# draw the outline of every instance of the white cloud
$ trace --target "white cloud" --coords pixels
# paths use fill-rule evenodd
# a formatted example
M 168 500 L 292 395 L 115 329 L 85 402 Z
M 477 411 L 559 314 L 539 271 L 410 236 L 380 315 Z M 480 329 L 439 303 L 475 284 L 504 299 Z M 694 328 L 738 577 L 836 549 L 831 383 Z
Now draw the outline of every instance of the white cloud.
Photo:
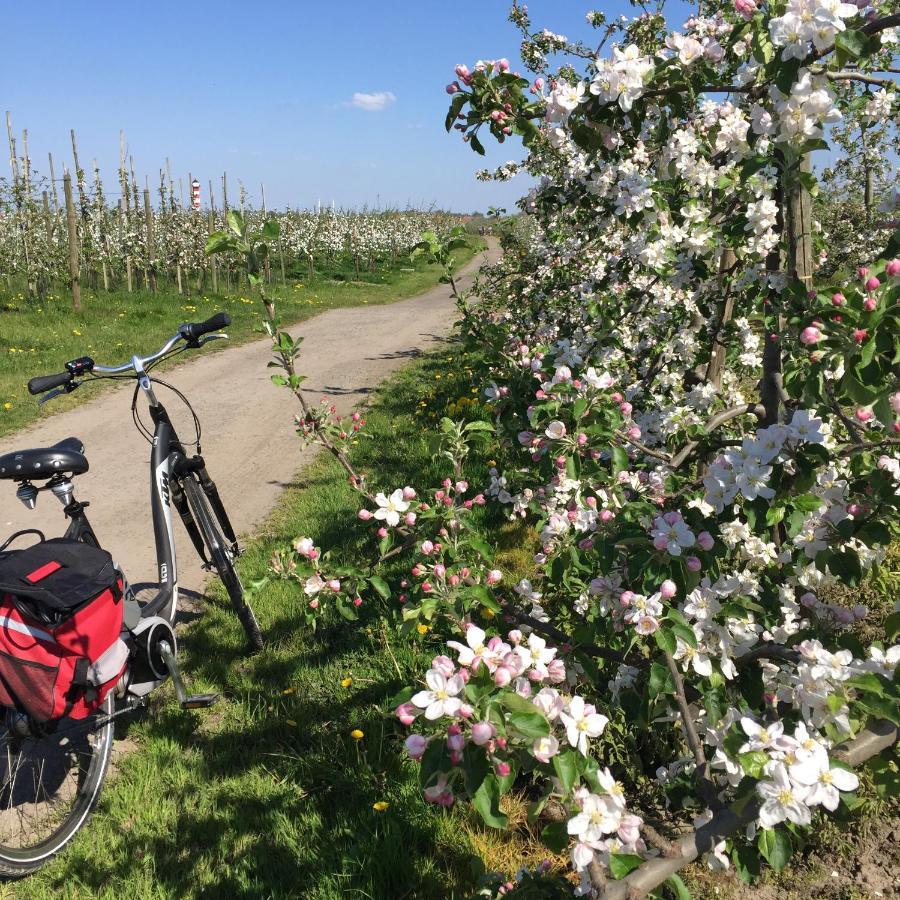
M 389 91 L 380 91 L 372 93 L 355 92 L 349 104 L 355 107 L 370 112 L 377 112 L 382 111 L 391 105 L 396 101 L 395 95 Z

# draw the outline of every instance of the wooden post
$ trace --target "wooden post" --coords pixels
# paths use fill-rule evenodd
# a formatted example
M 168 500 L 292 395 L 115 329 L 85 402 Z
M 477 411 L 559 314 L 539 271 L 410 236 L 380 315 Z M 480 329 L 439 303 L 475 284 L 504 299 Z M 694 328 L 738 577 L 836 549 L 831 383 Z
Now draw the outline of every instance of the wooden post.
M 212 289 L 213 293 L 218 293 L 218 278 L 216 258 L 214 255 L 209 257 L 212 277 Z M 211 236 L 215 231 L 215 214 L 213 208 L 208 211 L 208 232 Z M 210 201 L 212 204 L 212 194 L 210 194 Z
M 64 180 L 64 194 L 65 198 L 68 244 L 68 256 L 70 283 L 73 300 L 73 310 L 78 311 L 82 310 L 81 298 L 78 239 L 75 208 L 73 198 L 71 175 L 65 171 Z
M 52 241 L 53 231 L 53 223 L 50 208 L 48 190 L 42 190 L 42 203 L 43 209 L 48 242 Z
M 50 175 L 51 187 L 53 202 L 53 209 L 54 213 L 59 212 L 60 206 L 58 192 L 52 153 L 48 153 L 49 171 Z
M 119 235 L 120 244 L 123 243 L 125 224 L 127 220 L 126 213 L 128 206 L 128 195 L 126 190 L 124 197 L 120 197 L 118 207 L 119 215 L 118 219 Z M 132 261 L 130 253 L 126 252 L 125 257 L 126 279 L 127 289 L 130 294 L 133 290 L 133 280 Z
M 84 187 L 84 173 L 80 166 L 78 155 L 75 130 L 70 128 L 70 133 L 75 171 L 76 182 L 79 198 L 79 206 L 82 217 L 88 216 L 88 206 L 87 199 Z
M 124 131 L 120 129 L 120 155 L 119 178 L 121 189 L 121 196 L 124 201 L 125 213 L 130 215 L 131 205 L 131 200 L 128 183 L 128 175 L 126 165 L 126 148 Z
M 147 252 L 148 256 L 147 261 L 147 269 L 145 272 L 145 282 L 151 291 L 156 291 L 157 287 L 156 276 L 153 263 L 154 257 L 154 242 L 153 213 L 151 204 L 149 188 L 145 188 L 143 193 L 144 195 L 144 207 L 145 229 Z
M 813 275 L 814 248 L 813 243 L 813 227 L 811 198 L 808 190 L 797 177 L 791 181 L 788 209 L 789 239 L 789 253 L 788 266 L 789 274 L 801 281 L 808 290 L 811 286 Z M 799 173 L 808 173 L 812 171 L 811 154 L 805 154 L 800 162 Z

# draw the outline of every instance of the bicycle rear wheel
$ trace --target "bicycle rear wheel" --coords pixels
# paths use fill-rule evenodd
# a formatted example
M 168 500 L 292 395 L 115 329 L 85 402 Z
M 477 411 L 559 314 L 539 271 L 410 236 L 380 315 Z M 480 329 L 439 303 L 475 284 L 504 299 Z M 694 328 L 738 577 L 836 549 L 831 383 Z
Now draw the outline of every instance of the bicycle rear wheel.
M 59 852 L 87 822 L 97 802 L 108 768 L 113 742 L 114 723 L 110 718 L 115 706 L 111 692 L 96 712 L 87 718 L 75 720 L 64 718 L 48 724 L 35 723 L 14 709 L 0 707 L 0 877 L 10 879 L 21 878 L 37 870 Z
M 199 529 L 208 552 L 208 560 L 215 568 L 227 592 L 237 615 L 245 631 L 251 648 L 255 650 L 263 649 L 264 641 L 253 610 L 246 600 L 241 582 L 234 565 L 235 556 L 231 544 L 223 537 L 220 525 L 201 486 L 194 477 L 187 477 L 183 483 L 184 490 L 192 516 Z

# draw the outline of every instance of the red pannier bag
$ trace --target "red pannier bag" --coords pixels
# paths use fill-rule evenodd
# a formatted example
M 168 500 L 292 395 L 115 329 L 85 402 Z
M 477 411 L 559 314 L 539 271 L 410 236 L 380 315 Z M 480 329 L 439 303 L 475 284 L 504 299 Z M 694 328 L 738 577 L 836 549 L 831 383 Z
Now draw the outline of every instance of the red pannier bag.
M 49 539 L 27 548 L 0 553 L 0 705 L 14 707 L 42 723 L 63 717 L 83 718 L 95 711 L 122 676 L 130 651 L 121 636 L 123 623 L 122 578 L 108 552 L 71 539 Z

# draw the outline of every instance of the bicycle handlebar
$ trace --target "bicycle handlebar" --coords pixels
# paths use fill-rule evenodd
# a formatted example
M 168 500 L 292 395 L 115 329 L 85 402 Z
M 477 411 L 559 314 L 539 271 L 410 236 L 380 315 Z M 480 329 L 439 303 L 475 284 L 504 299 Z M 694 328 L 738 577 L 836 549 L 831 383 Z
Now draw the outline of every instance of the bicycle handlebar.
M 147 357 L 133 357 L 129 362 L 116 366 L 108 366 L 97 364 L 89 357 L 83 357 L 65 364 L 67 371 L 59 374 L 33 377 L 28 383 L 28 391 L 34 395 L 58 388 L 64 388 L 67 392 L 77 386 L 74 377 L 89 373 L 97 373 L 107 375 L 119 374 L 131 371 L 137 372 L 158 361 L 172 351 L 180 341 L 184 340 L 189 348 L 196 348 L 201 346 L 200 338 L 227 326 L 231 323 L 231 318 L 226 312 L 220 312 L 201 323 L 185 323 L 179 326 L 178 333 L 168 340 L 160 350 Z

